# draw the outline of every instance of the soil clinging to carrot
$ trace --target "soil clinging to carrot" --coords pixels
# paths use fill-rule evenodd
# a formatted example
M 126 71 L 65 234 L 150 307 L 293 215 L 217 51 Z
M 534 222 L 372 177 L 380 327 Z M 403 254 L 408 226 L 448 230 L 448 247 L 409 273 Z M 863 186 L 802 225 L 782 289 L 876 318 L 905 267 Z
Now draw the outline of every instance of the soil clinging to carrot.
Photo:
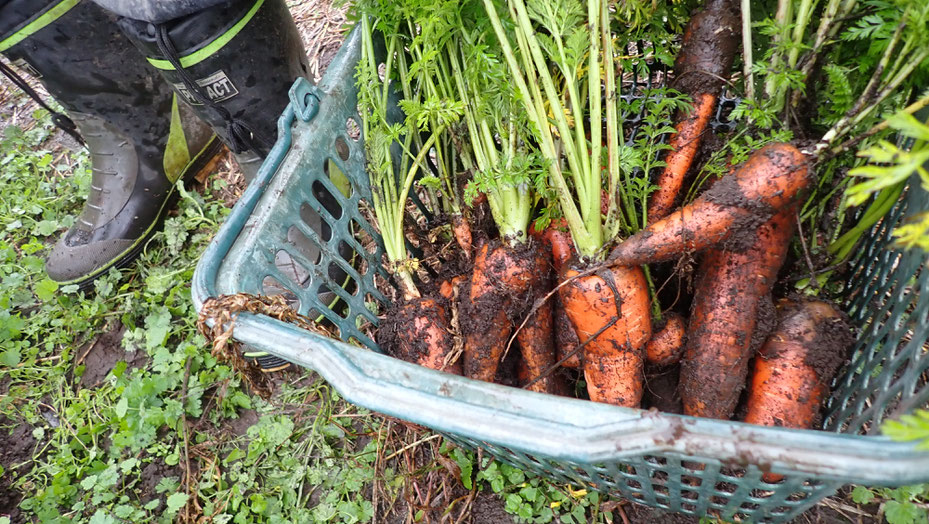
M 396 304 L 391 307 L 377 332 L 376 341 L 390 355 L 408 362 L 420 362 L 427 358 L 432 348 L 437 346 L 450 349 L 454 347 L 454 339 L 447 329 L 446 313 L 438 301 L 426 298 L 422 298 Z M 439 319 L 437 323 L 423 321 L 423 319 L 432 320 Z M 455 366 L 451 365 L 448 371 L 454 371 Z
M 685 32 L 682 48 L 675 63 L 675 78 L 671 86 L 685 93 L 693 95 L 701 93 L 718 93 L 722 88 L 732 66 L 741 35 L 740 15 L 738 7 L 732 0 L 714 0 L 707 3 L 707 7 L 693 17 Z

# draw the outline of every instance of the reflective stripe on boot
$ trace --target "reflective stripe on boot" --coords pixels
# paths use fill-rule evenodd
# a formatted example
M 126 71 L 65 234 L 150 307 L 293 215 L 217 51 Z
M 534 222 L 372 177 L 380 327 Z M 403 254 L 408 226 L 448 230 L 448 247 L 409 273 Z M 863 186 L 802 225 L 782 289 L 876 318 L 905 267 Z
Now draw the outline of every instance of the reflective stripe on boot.
M 278 118 L 288 103 L 288 90 L 298 77 L 307 77 L 308 67 L 304 49 L 295 24 L 283 0 L 238 0 L 225 5 L 217 6 L 161 24 L 154 24 L 127 18 L 120 19 L 119 24 L 125 33 L 183 98 L 210 124 L 225 143 L 237 154 L 250 150 L 264 158 L 276 139 Z

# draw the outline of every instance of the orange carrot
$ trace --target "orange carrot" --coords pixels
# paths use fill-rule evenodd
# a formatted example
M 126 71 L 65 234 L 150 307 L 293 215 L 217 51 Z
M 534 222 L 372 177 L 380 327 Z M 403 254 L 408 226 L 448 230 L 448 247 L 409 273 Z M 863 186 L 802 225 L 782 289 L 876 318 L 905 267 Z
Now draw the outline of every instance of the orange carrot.
M 681 49 L 675 61 L 673 87 L 693 98 L 693 111 L 686 115 L 679 115 L 675 133 L 670 140 L 671 148 L 665 160 L 666 166 L 656 181 L 658 188 L 650 197 L 648 212 L 648 218 L 650 222 L 664 217 L 673 210 L 675 201 L 688 171 L 698 150 L 701 139 L 715 110 L 717 98 L 728 77 L 738 48 L 740 31 L 740 18 L 738 9 L 731 0 L 709 0 L 703 10 L 691 17 L 685 29 Z
M 682 117 L 675 128 L 675 132 L 670 139 L 670 149 L 665 159 L 666 166 L 656 181 L 657 189 L 650 195 L 647 215 L 649 223 L 667 216 L 674 208 L 675 201 L 700 145 L 701 139 L 710 121 L 716 105 L 717 96 L 710 93 L 703 93 L 695 96 L 692 112 Z
M 473 245 L 472 231 L 469 223 L 463 214 L 456 214 L 451 217 L 451 221 L 453 234 L 462 252 L 467 260 L 471 259 Z
M 646 345 L 646 360 L 648 364 L 656 366 L 666 366 L 678 363 L 683 351 L 686 332 L 686 326 L 684 318 L 679 314 L 671 312 L 666 314 L 664 319 L 665 325 L 653 335 Z
M 698 251 L 721 244 L 736 232 L 753 231 L 779 210 L 797 200 L 810 181 L 807 163 L 801 152 L 791 145 L 780 143 L 769 145 L 757 151 L 731 175 L 722 178 L 692 203 L 651 224 L 614 248 L 609 257 L 610 264 L 623 265 L 635 265 L 668 260 L 690 251 Z
M 555 339 L 556 357 L 557 361 L 562 362 L 562 367 L 573 368 L 580 368 L 583 364 L 583 351 L 578 351 L 577 348 L 580 343 L 575 329 L 567 315 L 562 301 L 560 295 L 555 297 L 554 319 L 555 327 Z
M 745 422 L 769 426 L 810 429 L 814 427 L 822 402 L 828 394 L 830 381 L 843 361 L 848 347 L 853 341 L 850 329 L 842 315 L 829 304 L 821 301 L 798 303 L 784 299 L 778 303 L 779 321 L 776 329 L 767 340 L 755 359 L 750 383 Z M 783 477 L 777 474 L 766 473 L 763 478 L 767 482 L 779 482 Z
M 560 296 L 559 294 L 554 298 L 555 302 L 553 313 L 554 317 L 556 357 L 557 361 L 562 361 L 562 367 L 577 368 L 581 366 L 582 352 L 575 352 L 579 342 L 576 332 L 565 312 Z M 548 228 L 541 230 L 536 229 L 534 224 L 529 230 L 529 234 L 540 241 L 551 253 L 555 274 L 560 274 L 565 264 L 575 253 L 573 243 L 565 220 L 562 218 L 552 221 Z M 565 360 L 566 355 L 574 354 Z
M 426 297 L 412 299 L 396 306 L 389 312 L 377 332 L 378 343 L 387 349 L 388 353 L 400 359 L 430 368 L 460 375 L 462 371 L 461 360 L 449 361 L 454 347 L 452 337 L 449 332 L 446 311 L 434 299 Z
M 794 229 L 794 207 L 790 206 L 776 215 L 758 229 L 749 247 L 730 250 L 712 249 L 706 252 L 700 265 L 687 335 L 687 341 L 681 365 L 680 390 L 686 415 L 723 419 L 731 417 L 746 379 L 751 352 L 751 344 L 760 305 L 770 293 L 778 272 L 784 261 Z
M 517 338 L 521 351 L 522 360 L 525 364 L 526 372 L 526 383 L 531 382 L 527 389 L 533 391 L 555 394 L 565 394 L 566 388 L 560 374 L 548 372 L 556 361 L 556 354 L 554 348 L 553 306 L 550 300 L 541 303 L 536 310 L 517 334 Z M 550 373 L 537 380 L 545 371 Z
M 542 293 L 546 283 L 550 283 L 550 268 L 543 250 L 536 241 L 515 247 L 510 247 L 498 242 L 490 242 L 481 246 L 475 258 L 473 271 L 461 304 L 461 330 L 464 337 L 464 368 L 466 376 L 485 381 L 493 381 L 507 345 L 514 326 L 513 320 L 522 320 L 517 309 L 526 310 L 533 304 L 533 297 Z M 550 341 L 548 345 L 554 359 L 554 350 Z M 509 318 L 508 313 L 513 313 L 514 319 Z M 546 322 L 551 326 L 551 319 Z
M 453 300 L 455 294 L 455 290 L 468 278 L 464 275 L 458 275 L 442 281 L 439 285 L 438 293 L 447 300 Z
M 561 280 L 573 279 L 559 290 L 567 315 L 571 320 L 582 343 L 586 342 L 584 360 L 584 372 L 591 401 L 638 408 L 644 392 L 643 386 L 644 348 L 651 335 L 651 321 L 646 279 L 640 267 L 612 267 L 581 278 L 575 278 L 580 271 L 567 265 L 561 276 Z

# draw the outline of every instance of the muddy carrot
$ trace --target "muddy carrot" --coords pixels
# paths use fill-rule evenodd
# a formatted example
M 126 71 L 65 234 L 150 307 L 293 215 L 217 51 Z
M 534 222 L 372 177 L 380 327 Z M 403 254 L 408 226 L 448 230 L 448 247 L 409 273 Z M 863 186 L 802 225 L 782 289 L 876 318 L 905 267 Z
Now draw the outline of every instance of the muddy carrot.
M 394 307 L 386 316 L 377 333 L 378 343 L 394 357 L 430 368 L 460 375 L 462 371 L 461 358 L 451 361 L 454 344 L 448 329 L 446 310 L 432 298 L 422 297 L 408 300 Z
M 556 360 L 556 353 L 554 349 L 554 323 L 552 301 L 546 301 L 541 303 L 522 328 L 517 334 L 517 341 L 521 351 L 522 361 L 525 365 L 526 377 L 525 383 L 530 383 L 527 389 L 538 392 L 558 394 L 565 394 L 566 388 L 560 373 L 550 371 Z
M 683 351 L 686 332 L 686 322 L 681 315 L 671 312 L 664 316 L 664 326 L 656 331 L 646 346 L 646 359 L 648 364 L 656 366 L 666 366 L 678 363 Z
M 561 366 L 571 368 L 578 368 L 582 366 L 583 351 L 576 351 L 580 342 L 573 326 L 567 316 L 560 295 L 555 297 L 554 315 L 556 342 L 556 357 L 558 361 L 564 361 Z M 552 223 L 549 228 L 545 230 L 544 238 L 552 253 L 554 267 L 556 274 L 560 274 L 568 260 L 575 255 L 575 250 L 569 233 L 566 229 L 566 223 L 562 218 Z M 569 355 L 571 356 L 564 360 Z
M 562 367 L 577 368 L 581 366 L 582 356 L 582 351 L 575 351 L 579 343 L 575 330 L 565 312 L 560 295 L 554 298 L 555 303 L 553 312 L 555 329 L 555 337 L 556 357 L 557 361 L 562 361 Z M 556 275 L 560 274 L 565 264 L 575 253 L 574 247 L 564 219 L 553 220 L 547 229 L 539 230 L 534 227 L 530 228 L 530 235 L 537 239 L 551 252 L 553 265 Z M 571 356 L 564 360 L 567 355 Z
M 567 314 L 574 325 L 579 339 L 587 343 L 584 349 L 584 374 L 591 400 L 629 407 L 639 407 L 643 394 L 643 372 L 646 344 L 651 335 L 651 321 L 646 280 L 641 268 L 616 266 L 585 277 L 575 278 L 580 272 L 568 265 L 561 275 L 562 280 L 574 279 L 559 290 Z
M 728 77 L 737 51 L 740 32 L 740 19 L 738 10 L 731 0 L 712 0 L 707 2 L 705 8 L 691 18 L 685 30 L 680 51 L 675 61 L 673 87 L 693 98 L 693 111 L 679 115 L 675 133 L 670 140 L 671 148 L 665 160 L 666 166 L 656 181 L 658 188 L 649 199 L 648 218 L 650 222 L 664 217 L 673 210 L 675 201 L 698 150 L 702 136 L 707 129 L 724 83 Z
M 665 159 L 665 167 L 656 181 L 657 189 L 650 195 L 647 216 L 650 223 L 668 215 L 674 208 L 675 202 L 701 142 L 702 135 L 706 130 L 716 106 L 717 97 L 713 94 L 703 93 L 695 97 L 692 112 L 681 117 L 670 140 L 670 149 Z
M 512 247 L 498 242 L 491 242 L 482 246 L 475 257 L 473 271 L 462 301 L 461 314 L 461 328 L 464 339 L 464 370 L 467 377 L 488 381 L 493 381 L 514 327 L 513 319 L 522 319 L 522 315 L 533 304 L 535 295 L 541 296 L 544 283 L 550 281 L 550 266 L 544 253 L 537 242 L 526 242 Z M 549 350 L 554 358 L 553 340 L 549 340 Z
M 461 249 L 463 254 L 467 260 L 471 260 L 473 245 L 473 241 L 471 227 L 466 217 L 462 214 L 454 214 L 451 219 L 452 231 L 455 239 Z
M 779 143 L 769 145 L 757 151 L 733 173 L 722 178 L 692 203 L 675 211 L 625 240 L 612 251 L 608 259 L 611 264 L 632 265 L 668 260 L 687 252 L 697 251 L 721 244 L 731 236 L 737 237 L 746 232 L 753 231 L 779 210 L 794 202 L 809 183 L 809 170 L 804 156 L 792 145 Z
M 769 426 L 810 429 L 814 427 L 823 401 L 829 393 L 830 381 L 843 361 L 848 347 L 853 341 L 850 329 L 843 317 L 832 305 L 821 301 L 798 303 L 788 300 L 783 300 L 778 303 L 779 323 L 754 360 L 752 376 L 750 382 L 745 422 Z M 777 474 L 768 473 L 763 476 L 766 482 L 779 482 L 783 477 Z
M 761 303 L 770 293 L 778 272 L 784 261 L 794 229 L 794 207 L 790 206 L 776 215 L 758 229 L 750 245 L 729 250 L 713 249 L 707 251 L 700 265 L 681 367 L 680 390 L 685 414 L 710 418 L 727 419 L 731 417 L 746 379 L 751 352 L 751 343 Z
M 555 297 L 555 306 L 553 314 L 555 325 L 555 338 L 556 358 L 559 362 L 563 361 L 561 365 L 568 368 L 580 368 L 583 364 L 583 351 L 577 349 L 580 343 L 575 328 L 568 317 L 561 299 L 560 295 Z

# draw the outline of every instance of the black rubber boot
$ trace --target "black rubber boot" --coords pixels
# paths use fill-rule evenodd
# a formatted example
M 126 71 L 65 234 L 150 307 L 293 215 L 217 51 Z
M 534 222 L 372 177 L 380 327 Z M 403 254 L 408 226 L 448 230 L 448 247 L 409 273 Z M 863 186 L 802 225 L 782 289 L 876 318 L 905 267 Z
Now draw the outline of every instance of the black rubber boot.
M 77 284 L 83 288 L 110 268 L 124 266 L 138 254 L 148 238 L 156 231 L 174 195 L 176 180 L 197 174 L 222 148 L 209 126 L 199 121 L 191 110 L 181 102 L 115 25 L 115 17 L 89 1 L 65 0 L 46 2 L 11 0 L 0 9 L 0 51 L 15 64 L 40 77 L 47 90 L 68 111 L 90 150 L 92 161 L 91 193 L 76 223 L 56 244 L 47 259 L 48 276 L 63 284 Z
M 119 23 L 124 32 L 177 91 L 217 133 L 230 149 L 235 153 L 247 178 L 251 178 L 277 138 L 277 120 L 289 101 L 287 92 L 298 77 L 309 78 L 305 52 L 295 24 L 283 0 L 241 0 L 212 7 L 165 22 L 152 22 L 123 17 Z M 113 0 L 96 0 L 105 6 Z
M 128 5 L 117 0 L 95 0 L 123 15 L 119 23 L 123 31 L 176 90 L 206 120 L 234 153 L 246 180 L 251 181 L 277 138 L 277 120 L 289 102 L 288 91 L 298 77 L 309 78 L 306 55 L 296 26 L 283 0 L 241 0 L 215 6 L 164 21 L 171 13 L 146 16 L 152 9 L 138 10 L 146 1 Z M 263 352 L 245 348 L 244 356 L 253 361 L 265 372 L 279 371 L 290 366 L 287 361 Z

